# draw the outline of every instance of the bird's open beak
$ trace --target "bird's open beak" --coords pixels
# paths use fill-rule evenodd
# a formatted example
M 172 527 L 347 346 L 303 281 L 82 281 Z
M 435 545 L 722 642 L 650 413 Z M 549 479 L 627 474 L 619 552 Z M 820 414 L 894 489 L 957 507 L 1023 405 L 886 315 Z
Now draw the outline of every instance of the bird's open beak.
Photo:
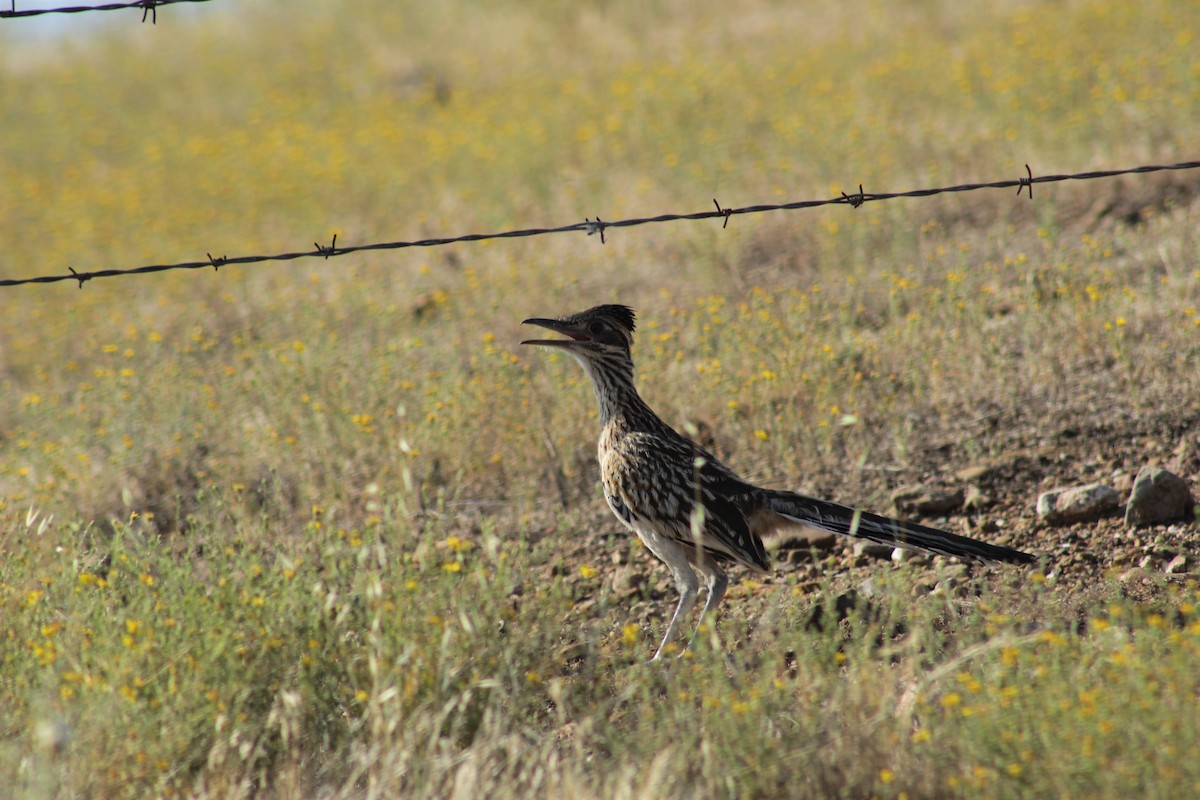
M 532 318 L 523 320 L 522 324 L 534 325 L 563 334 L 571 338 L 556 340 L 542 339 L 524 340 L 519 344 L 526 345 L 550 346 L 568 348 L 578 342 L 585 342 L 590 341 L 590 337 L 574 328 L 568 324 L 557 320 L 540 318 Z

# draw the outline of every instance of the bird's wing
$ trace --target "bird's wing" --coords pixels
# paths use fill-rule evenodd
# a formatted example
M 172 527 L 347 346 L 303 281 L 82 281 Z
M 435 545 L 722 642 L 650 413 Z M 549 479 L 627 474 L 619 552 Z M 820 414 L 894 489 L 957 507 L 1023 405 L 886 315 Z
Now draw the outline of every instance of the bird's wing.
M 721 561 L 733 561 L 758 570 L 769 570 L 769 562 L 761 539 L 751 531 L 747 519 L 744 500 L 748 486 L 706 450 L 685 439 L 638 432 L 625 435 L 610 448 L 602 462 L 603 483 L 610 504 L 620 517 L 628 512 L 627 524 L 642 523 L 695 553 L 697 544 L 693 529 L 693 512 L 698 498 L 703 511 L 700 546 L 708 556 Z

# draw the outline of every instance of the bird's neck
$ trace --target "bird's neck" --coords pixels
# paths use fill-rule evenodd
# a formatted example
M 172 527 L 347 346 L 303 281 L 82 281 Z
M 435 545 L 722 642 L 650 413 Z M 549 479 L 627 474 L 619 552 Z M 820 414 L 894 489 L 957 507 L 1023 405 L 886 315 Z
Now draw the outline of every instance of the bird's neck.
M 633 364 L 628 362 L 609 362 L 601 364 L 586 362 L 585 367 L 591 380 L 599 408 L 601 426 L 606 427 L 614 423 L 626 428 L 634 429 L 651 421 L 661 424 L 657 417 L 636 391 L 633 379 Z

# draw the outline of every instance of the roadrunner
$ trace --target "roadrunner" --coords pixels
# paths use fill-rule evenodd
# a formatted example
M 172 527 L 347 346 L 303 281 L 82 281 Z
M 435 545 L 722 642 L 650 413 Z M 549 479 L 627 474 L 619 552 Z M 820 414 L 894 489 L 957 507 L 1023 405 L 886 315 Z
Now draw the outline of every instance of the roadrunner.
M 811 528 L 898 547 L 920 550 L 980 562 L 1033 563 L 1034 556 L 911 522 L 901 521 L 787 491 L 764 489 L 743 480 L 700 445 L 683 436 L 662 421 L 641 398 L 634 385 L 632 351 L 635 311 L 624 305 L 602 305 L 559 319 L 530 318 L 523 322 L 566 335 L 566 339 L 525 341 L 521 344 L 559 348 L 579 360 L 591 380 L 600 410 L 599 464 L 605 497 L 614 514 L 670 569 L 681 596 L 654 659 L 660 659 L 696 602 L 700 583 L 697 572 L 704 578 L 708 594 L 700 616 L 701 622 L 718 607 L 729 583 L 723 565 L 733 562 L 765 574 L 771 568 L 761 537 L 784 528 Z

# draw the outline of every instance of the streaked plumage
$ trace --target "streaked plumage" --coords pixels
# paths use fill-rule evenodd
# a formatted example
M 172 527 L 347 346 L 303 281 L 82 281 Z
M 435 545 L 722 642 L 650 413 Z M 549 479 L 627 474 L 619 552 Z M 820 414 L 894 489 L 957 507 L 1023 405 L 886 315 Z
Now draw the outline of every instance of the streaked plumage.
M 761 537 L 779 529 L 798 526 L 813 528 L 894 546 L 911 548 L 978 561 L 997 561 L 1024 564 L 1036 560 L 1028 554 L 909 522 L 903 522 L 795 493 L 760 488 L 741 479 L 704 448 L 673 430 L 651 410 L 635 390 L 631 350 L 636 317 L 630 307 L 604 304 L 561 319 L 534 318 L 523 321 L 567 335 L 567 340 L 526 340 L 523 344 L 557 347 L 574 355 L 591 379 L 600 410 L 601 424 L 598 455 L 604 492 L 612 511 L 670 568 L 682 596 L 655 657 L 659 658 L 696 601 L 699 585 L 697 571 L 704 577 L 709 593 L 700 619 L 717 607 L 729 582 L 722 566 L 732 562 L 763 573 L 771 568 Z

